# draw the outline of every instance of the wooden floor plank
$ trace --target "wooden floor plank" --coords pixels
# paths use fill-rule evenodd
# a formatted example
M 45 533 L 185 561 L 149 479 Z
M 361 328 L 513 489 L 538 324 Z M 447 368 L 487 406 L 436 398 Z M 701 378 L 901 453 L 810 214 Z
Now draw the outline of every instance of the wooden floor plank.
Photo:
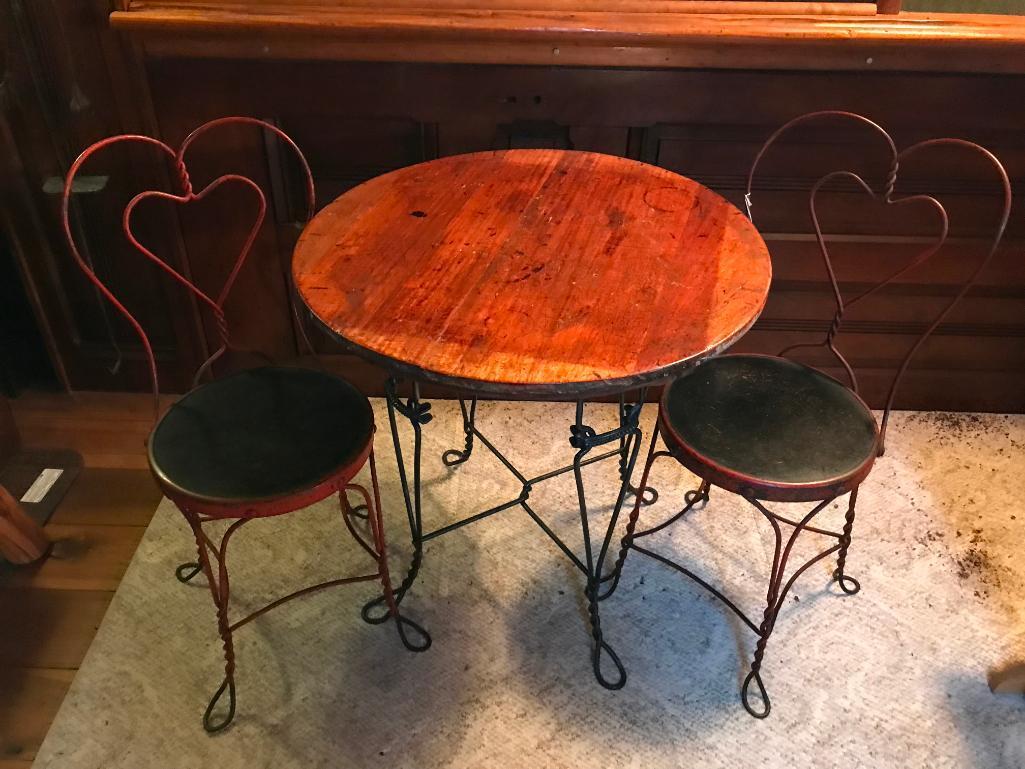
M 49 421 L 33 417 L 19 422 L 19 428 L 25 449 L 69 449 L 79 452 L 87 466 L 98 466 L 95 455 L 116 455 L 138 457 L 144 461 L 146 456 L 145 440 L 149 429 L 142 429 L 138 423 L 105 421 L 101 419 Z
M 82 591 L 115 591 L 145 531 L 145 526 L 89 525 L 50 524 L 44 528 L 53 543 L 50 555 L 36 564 L 18 567 L 8 566 L 0 570 L 6 588 L 17 587 Z
M 125 525 L 148 526 L 161 498 L 161 494 L 149 470 L 128 470 L 124 469 L 85 467 L 50 520 L 54 524 Z
M 131 452 L 110 453 L 94 451 L 80 452 L 86 466 L 109 469 L 140 470 L 149 470 L 148 460 L 145 455 Z
M 36 392 L 30 391 L 21 394 L 10 401 L 16 421 L 24 414 L 34 413 L 55 416 L 110 416 L 118 420 L 140 420 L 152 422 L 153 410 L 152 396 L 148 393 L 104 392 L 81 391 L 72 393 L 54 392 Z M 161 407 L 165 408 L 181 396 L 175 395 L 161 395 Z
M 148 395 L 116 393 L 27 393 L 10 402 L 25 449 L 74 449 L 82 455 L 85 466 L 45 528 L 56 544 L 53 555 L 33 568 L 0 567 L 0 616 L 4 621 L 0 643 L 0 769 L 28 769 L 99 626 L 115 590 L 161 498 L 149 470 L 144 442 L 152 426 L 152 400 Z
M 18 667 L 76 669 L 80 664 L 100 624 L 112 597 L 110 591 L 86 591 L 29 589 L 0 583 L 0 615 L 5 621 L 6 629 L 0 636 L 0 657 L 6 665 Z
M 86 466 L 143 469 L 147 467 L 145 441 L 154 424 L 152 399 L 150 395 L 131 393 L 30 393 L 11 400 L 10 406 L 25 449 L 73 449 L 81 454 Z M 162 398 L 162 408 L 169 406 L 176 397 Z
M 50 726 L 72 681 L 75 671 L 20 668 L 14 668 L 0 672 L 0 689 L 5 694 L 0 700 L 0 769 L 29 766 Z

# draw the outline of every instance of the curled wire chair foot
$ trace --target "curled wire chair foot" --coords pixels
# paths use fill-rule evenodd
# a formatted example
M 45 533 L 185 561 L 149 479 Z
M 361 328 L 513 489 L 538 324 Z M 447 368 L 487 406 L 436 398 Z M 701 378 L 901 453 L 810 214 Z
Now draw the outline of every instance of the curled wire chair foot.
M 595 676 L 600 685 L 609 690 L 618 690 L 623 688 L 626 682 L 627 674 L 623 665 L 615 651 L 603 640 L 598 640 L 592 655 L 592 663 Z M 611 680 L 606 677 L 602 670 L 602 651 L 606 654 L 616 668 L 617 677 Z
M 641 489 L 632 485 L 628 485 L 627 489 L 629 493 L 635 496 L 640 496 L 641 506 L 650 506 L 656 503 L 659 498 L 659 494 L 656 488 L 648 486 Z
M 218 733 L 230 725 L 235 715 L 236 707 L 236 691 L 233 677 L 226 677 L 211 699 L 204 713 L 203 720 L 203 727 L 206 732 L 212 734 Z M 214 711 L 226 691 L 228 696 L 228 710 L 223 716 L 215 720 Z
M 465 462 L 469 459 L 471 452 L 467 451 L 453 450 L 446 450 L 441 456 L 441 460 L 444 466 L 449 467 L 457 466 Z
M 709 499 L 708 490 L 703 487 L 698 489 L 687 491 L 684 496 L 685 502 L 688 506 L 696 507 L 699 503 L 701 507 L 696 509 L 701 509 L 708 503 Z
M 400 639 L 407 650 L 411 652 L 425 652 L 432 646 L 432 638 L 426 629 L 418 623 L 400 614 L 396 616 L 396 623 Z M 410 630 L 414 636 L 419 636 L 419 642 L 417 642 L 410 637 Z
M 416 652 L 426 651 L 432 645 L 432 639 L 427 630 L 413 620 L 400 614 L 394 616 L 388 606 L 385 596 L 380 596 L 367 602 L 361 609 L 361 618 L 369 625 L 381 625 L 395 617 L 399 636 L 403 644 L 409 651 Z M 397 591 L 395 596 L 397 602 L 401 596 Z M 412 636 L 419 636 L 419 643 Z
M 833 575 L 833 579 L 837 584 L 843 593 L 847 595 L 854 595 L 860 592 L 861 587 L 859 581 L 855 578 L 837 571 Z
M 760 674 L 757 670 L 751 670 L 748 674 L 744 681 L 741 694 L 742 703 L 746 711 L 755 718 L 760 719 L 764 719 L 770 714 L 771 708 L 771 702 L 763 683 Z M 762 705 L 762 709 L 755 709 L 751 701 L 751 697 L 750 686 L 753 681 L 757 687 L 757 693 Z
M 382 624 L 389 620 L 391 615 L 384 596 L 380 596 L 370 600 L 361 609 L 361 617 L 366 624 L 377 625 Z M 400 594 L 396 591 L 396 600 L 400 600 Z
M 183 584 L 188 583 L 198 574 L 202 571 L 202 566 L 197 562 L 186 562 L 176 567 L 175 572 L 176 579 Z

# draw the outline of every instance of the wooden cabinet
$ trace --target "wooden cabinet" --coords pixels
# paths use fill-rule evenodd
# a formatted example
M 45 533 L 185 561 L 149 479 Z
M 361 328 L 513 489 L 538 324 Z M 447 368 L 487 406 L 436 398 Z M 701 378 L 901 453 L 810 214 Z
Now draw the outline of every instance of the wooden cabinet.
M 66 26 L 102 42 L 95 67 L 83 67 L 79 86 L 95 106 L 65 113 L 60 125 L 66 152 L 32 148 L 26 154 L 50 159 L 50 167 L 25 173 L 48 249 L 26 257 L 30 270 L 60 277 L 42 302 L 75 387 L 134 388 L 132 342 L 115 322 L 115 337 L 125 352 L 122 372 L 111 377 L 112 348 L 95 295 L 72 273 L 55 231 L 55 199 L 39 191 L 47 175 L 58 174 L 72 152 L 103 133 L 150 128 L 173 145 L 204 119 L 238 113 L 271 119 L 292 135 L 309 156 L 321 205 L 364 179 L 416 162 L 450 154 L 510 147 L 556 147 L 602 152 L 643 160 L 695 178 L 740 205 L 748 167 L 758 146 L 778 125 L 805 111 L 843 108 L 867 114 L 892 131 L 901 146 L 929 136 L 954 135 L 980 141 L 1002 157 L 1017 185 L 1025 175 L 1025 72 L 1013 71 L 1024 60 L 1025 26 L 986 22 L 1003 33 L 1004 56 L 964 41 L 944 48 L 911 41 L 906 57 L 884 71 L 856 71 L 848 56 L 880 29 L 867 20 L 854 25 L 855 44 L 791 43 L 809 57 L 798 67 L 785 55 L 774 70 L 760 65 L 762 53 L 741 42 L 714 67 L 675 67 L 676 53 L 658 67 L 538 66 L 531 38 L 504 37 L 485 53 L 474 53 L 472 35 L 459 47 L 416 48 L 416 39 L 376 42 L 374 59 L 461 57 L 466 63 L 336 60 L 356 57 L 369 46 L 338 33 L 264 32 L 257 22 L 219 16 L 232 39 L 196 34 L 181 18 L 162 32 L 145 14 L 161 3 L 133 4 L 118 16 L 128 38 L 118 38 L 104 28 L 98 2 L 76 1 L 81 18 L 65 18 Z M 829 292 L 808 219 L 806 190 L 816 177 L 840 164 L 878 181 L 888 170 L 878 139 L 863 130 L 818 126 L 797 132 L 768 156 L 755 183 L 754 216 L 774 255 L 775 281 L 765 315 L 736 349 L 770 352 L 825 332 L 831 310 Z M 1013 214 L 1009 240 L 980 284 L 920 353 L 900 401 L 902 407 L 1025 410 L 1025 208 L 1020 201 Z M 847 347 L 876 405 L 900 356 L 975 259 L 999 211 L 998 186 L 983 162 L 957 152 L 906 164 L 897 190 L 934 193 L 950 210 L 953 241 L 939 258 L 857 309 Z M 198 184 L 230 168 L 248 174 L 269 189 L 271 213 L 227 315 L 239 340 L 285 355 L 297 349 L 285 276 L 303 205 L 292 160 L 252 129 L 232 129 L 203 138 L 189 161 Z M 212 333 L 212 322 L 123 251 L 113 214 L 118 197 L 148 181 L 167 185 L 166 171 L 145 157 L 121 156 L 91 173 L 127 176 L 129 187 L 110 188 L 112 204 L 78 195 L 87 240 L 154 326 L 168 380 L 178 387 Z M 846 289 L 856 291 L 928 241 L 936 224 L 930 211 L 885 212 L 853 189 L 831 193 L 822 212 Z M 151 236 L 159 253 L 188 266 L 200 280 L 218 280 L 249 222 L 244 205 L 216 198 L 197 211 L 152 211 Z M 381 373 L 318 338 L 319 349 L 339 355 L 332 364 L 371 392 L 380 392 Z M 64 104 L 75 92 L 75 84 L 59 78 L 52 85 Z M 573 56 L 598 58 L 598 47 Z M 106 78 L 106 91 L 90 82 Z

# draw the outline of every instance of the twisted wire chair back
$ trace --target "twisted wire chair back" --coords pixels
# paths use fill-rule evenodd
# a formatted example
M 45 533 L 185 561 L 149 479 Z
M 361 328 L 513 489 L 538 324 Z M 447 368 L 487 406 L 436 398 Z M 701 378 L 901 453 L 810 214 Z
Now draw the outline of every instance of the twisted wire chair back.
M 866 126 L 881 138 L 889 154 L 889 170 L 878 193 L 859 174 L 846 170 L 831 171 L 817 180 L 810 189 L 809 210 L 818 246 L 834 297 L 835 309 L 828 331 L 822 341 L 790 345 L 778 354 L 783 357 L 798 349 L 825 347 L 841 365 L 848 379 L 847 385 L 856 393 L 860 391 L 855 371 L 836 345 L 836 339 L 842 330 L 845 314 L 851 307 L 873 295 L 932 258 L 946 243 L 949 232 L 949 217 L 943 205 L 933 196 L 926 194 L 897 195 L 895 191 L 901 164 L 914 154 L 927 148 L 956 147 L 979 153 L 992 165 L 1002 189 L 1003 201 L 998 225 L 987 252 L 952 297 L 915 340 L 900 362 L 889 387 L 879 434 L 879 454 L 883 453 L 887 426 L 897 391 L 913 357 L 975 284 L 994 256 L 1004 235 L 1010 215 L 1012 197 L 1009 176 L 995 155 L 977 143 L 957 138 L 927 139 L 899 151 L 891 135 L 874 121 L 857 113 L 827 109 L 799 116 L 782 125 L 762 145 L 748 173 L 745 196 L 747 215 L 753 220 L 752 186 L 758 166 L 769 149 L 783 135 L 799 125 L 822 119 L 842 119 Z M 915 202 L 927 204 L 935 211 L 940 223 L 939 236 L 934 242 L 876 284 L 852 297 L 843 297 L 820 220 L 818 208 L 819 194 L 827 184 L 840 180 L 850 181 L 874 200 L 895 206 L 904 206 Z
M 76 243 L 70 221 L 70 205 L 75 178 L 86 162 L 97 153 L 116 144 L 135 143 L 156 147 L 172 161 L 175 179 L 181 190 L 175 193 L 158 190 L 146 190 L 135 195 L 125 206 L 122 216 L 122 229 L 131 246 L 187 290 L 214 316 L 219 345 L 201 364 L 193 376 L 192 387 L 197 386 L 202 378 L 229 349 L 234 349 L 224 307 L 265 220 L 267 205 L 266 197 L 259 184 L 248 177 L 234 173 L 223 174 L 196 192 L 186 165 L 186 152 L 195 141 L 211 130 L 230 125 L 253 125 L 271 132 L 293 150 L 303 169 L 308 221 L 315 213 L 315 194 L 313 178 L 308 162 L 296 143 L 281 129 L 265 120 L 242 116 L 213 119 L 193 130 L 176 150 L 159 139 L 137 134 L 116 135 L 96 142 L 82 152 L 67 171 L 61 202 L 62 227 L 71 254 L 88 279 L 127 321 L 141 341 L 147 361 L 152 388 L 155 418 L 159 418 L 159 382 L 155 355 L 148 334 L 132 312 L 121 302 L 96 273 L 92 263 L 84 258 Z M 175 269 L 138 240 L 132 228 L 132 216 L 139 203 L 150 198 L 181 204 L 200 201 L 216 189 L 227 184 L 235 184 L 254 191 L 258 204 L 257 216 L 226 278 L 216 293 L 204 291 L 190 277 Z M 297 324 L 307 348 L 312 349 L 299 317 Z M 289 300 L 296 311 L 290 291 Z

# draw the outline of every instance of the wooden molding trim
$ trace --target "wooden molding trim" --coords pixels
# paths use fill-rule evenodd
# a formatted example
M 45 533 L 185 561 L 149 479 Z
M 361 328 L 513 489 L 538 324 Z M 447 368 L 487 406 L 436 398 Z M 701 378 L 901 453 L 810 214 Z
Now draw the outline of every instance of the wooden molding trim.
M 1025 324 L 1001 325 L 990 323 L 943 323 L 935 331 L 933 336 L 989 337 L 1002 339 L 1015 338 L 1025 338 Z M 889 321 L 847 321 L 844 325 L 845 335 L 862 334 L 872 334 L 894 336 L 919 336 L 928 328 L 928 323 L 922 322 L 918 323 Z M 751 328 L 755 331 L 797 332 L 813 333 L 823 335 L 828 331 L 830 324 L 828 319 L 817 320 L 770 318 L 760 318 Z
M 502 9 L 481 0 L 464 0 L 464 8 L 412 8 L 400 0 L 385 0 L 376 4 L 295 4 L 280 2 L 200 2 L 133 0 L 126 11 L 116 11 L 110 16 L 114 27 L 142 35 L 148 54 L 188 56 L 587 65 L 598 66 L 689 67 L 946 71 L 1025 73 L 1025 18 L 977 14 L 817 15 L 572 10 L 575 3 L 565 0 L 557 10 Z
M 299 13 L 354 9 L 364 11 L 375 8 L 386 11 L 409 9 L 417 11 L 463 11 L 473 10 L 490 12 L 535 11 L 566 13 L 600 12 L 641 13 L 759 13 L 801 15 L 815 14 L 868 15 L 876 12 L 877 2 L 864 2 L 797 0 L 377 0 L 218 0 L 115 0 L 119 10 L 137 10 L 155 7 L 190 9 L 200 12 L 218 8 L 233 8 L 242 12 Z

